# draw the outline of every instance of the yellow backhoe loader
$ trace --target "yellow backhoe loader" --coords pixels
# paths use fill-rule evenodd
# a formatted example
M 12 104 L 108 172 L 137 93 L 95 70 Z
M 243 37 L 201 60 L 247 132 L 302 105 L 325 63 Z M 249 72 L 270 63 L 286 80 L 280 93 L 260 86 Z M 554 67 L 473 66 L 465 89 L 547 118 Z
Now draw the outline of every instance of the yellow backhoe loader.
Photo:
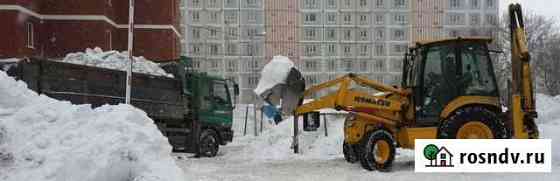
M 507 113 L 502 108 L 499 97 L 499 93 L 488 47 L 492 39 L 482 38 L 458 38 L 416 43 L 405 55 L 403 65 L 402 86 L 398 87 L 389 86 L 357 75 L 351 74 L 313 86 L 305 90 L 298 98 L 300 103 L 303 98 L 323 90 L 337 88 L 335 92 L 298 106 L 293 111 L 295 119 L 323 108 L 332 108 L 349 111 L 344 124 L 344 139 L 343 150 L 345 158 L 348 162 L 359 162 L 367 170 L 389 170 L 395 156 L 395 148 L 414 149 L 414 139 L 505 139 L 514 138 L 519 139 L 538 138 L 538 130 L 534 121 L 537 115 L 535 108 L 529 54 L 526 40 L 521 8 L 519 4 L 512 5 L 508 8 L 511 20 L 512 58 L 512 79 L 511 104 Z M 383 93 L 376 96 L 366 89 L 376 90 Z M 351 88 L 353 84 L 365 88 L 360 90 Z

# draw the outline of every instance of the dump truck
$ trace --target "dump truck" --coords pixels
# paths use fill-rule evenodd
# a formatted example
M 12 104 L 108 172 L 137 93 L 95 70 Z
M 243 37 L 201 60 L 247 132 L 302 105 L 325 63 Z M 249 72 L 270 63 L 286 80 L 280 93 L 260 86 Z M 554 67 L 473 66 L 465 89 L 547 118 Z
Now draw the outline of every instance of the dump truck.
M 172 74 L 175 78 L 138 73 L 133 73 L 131 96 L 131 104 L 144 111 L 152 118 L 159 129 L 168 139 L 174 150 L 180 152 L 194 153 L 198 156 L 215 157 L 220 146 L 232 141 L 233 135 L 232 127 L 233 111 L 236 98 L 239 93 L 238 86 L 234 81 L 208 75 L 204 73 L 194 71 L 189 60 L 185 56 L 178 60 L 160 64 L 161 68 Z M 38 58 L 26 58 L 19 61 L 0 64 L 0 70 L 4 70 L 11 76 L 26 83 L 30 89 L 56 99 L 69 101 L 74 104 L 89 104 L 93 107 L 97 107 L 107 104 L 120 104 L 125 102 L 125 93 L 126 71 L 116 70 L 68 63 Z
M 513 4 L 509 6 L 511 41 L 512 79 L 509 109 L 503 109 L 491 59 L 489 45 L 492 39 L 481 37 L 453 38 L 418 42 L 409 48 L 403 59 L 402 83 L 400 87 L 383 84 L 356 74 L 350 74 L 312 86 L 304 90 L 300 89 L 304 84 L 298 71 L 293 68 L 282 85 L 274 86 L 278 90 L 270 90 L 260 95 L 265 101 L 274 104 L 271 98 L 280 97 L 282 104 L 298 102 L 297 106 L 289 105 L 285 106 L 293 109 L 284 112 L 294 115 L 294 151 L 298 149 L 297 133 L 298 117 L 303 116 L 313 118 L 319 109 L 332 108 L 349 112 L 344 123 L 343 153 L 346 160 L 351 163 L 360 162 L 361 166 L 368 170 L 389 171 L 394 160 L 397 148 L 414 149 L 415 139 L 538 139 L 539 133 L 535 121 L 536 117 L 535 102 L 529 52 L 520 4 Z M 325 95 L 303 104 L 301 100 L 321 91 L 333 90 Z M 373 90 L 381 92 L 380 94 L 372 94 Z M 354 89 L 361 86 L 365 89 Z

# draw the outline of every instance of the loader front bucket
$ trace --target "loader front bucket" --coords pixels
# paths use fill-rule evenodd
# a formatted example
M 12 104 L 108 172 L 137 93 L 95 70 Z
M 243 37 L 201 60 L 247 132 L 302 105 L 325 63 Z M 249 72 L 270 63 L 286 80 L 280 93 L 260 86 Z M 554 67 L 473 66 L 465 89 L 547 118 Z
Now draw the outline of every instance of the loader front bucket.
M 292 114 L 297 107 L 302 104 L 303 98 L 303 93 L 305 89 L 305 81 L 300 71 L 296 69 L 292 61 L 286 57 L 276 56 L 274 59 L 264 66 L 261 73 L 261 77 L 255 90 L 255 93 L 264 101 L 272 105 L 281 105 L 282 114 Z

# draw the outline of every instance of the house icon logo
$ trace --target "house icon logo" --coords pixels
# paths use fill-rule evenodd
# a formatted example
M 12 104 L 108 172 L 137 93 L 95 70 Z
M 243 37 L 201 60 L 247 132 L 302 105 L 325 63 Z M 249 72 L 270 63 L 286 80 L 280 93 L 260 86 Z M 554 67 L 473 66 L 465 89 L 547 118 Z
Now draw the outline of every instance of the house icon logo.
M 424 148 L 423 153 L 424 157 L 430 161 L 429 165 L 424 165 L 427 167 L 454 167 L 452 160 L 453 155 L 447 148 L 443 146 L 439 147 L 433 144 L 430 144 L 425 147 Z

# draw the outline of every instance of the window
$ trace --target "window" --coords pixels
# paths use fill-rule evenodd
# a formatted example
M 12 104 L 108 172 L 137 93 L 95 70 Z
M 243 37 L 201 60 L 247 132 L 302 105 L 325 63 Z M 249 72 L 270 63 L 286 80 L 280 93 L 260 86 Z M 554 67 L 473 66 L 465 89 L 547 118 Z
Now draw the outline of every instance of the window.
M 216 2 L 216 0 L 209 0 L 209 7 L 217 7 Z
M 385 46 L 382 44 L 377 44 L 379 45 L 375 45 L 375 55 L 379 56 L 383 56 L 386 55 Z
M 224 11 L 225 20 L 225 24 L 234 24 L 236 23 L 238 18 L 237 17 L 237 13 L 232 11 L 226 11 L 225 13 Z
M 461 0 L 450 0 L 449 4 L 450 6 L 450 8 L 455 9 L 457 9 L 461 7 Z
M 471 0 L 471 8 L 474 9 L 478 9 L 480 7 L 479 4 L 479 0 Z
M 237 45 L 233 44 L 228 44 L 227 47 L 227 55 L 232 56 L 236 56 L 237 54 Z
M 362 7 L 366 7 L 367 5 L 367 1 L 365 0 L 360 0 L 360 6 Z
M 328 23 L 333 24 L 337 23 L 336 22 L 336 14 L 332 13 L 331 13 L 327 15 L 327 19 Z
M 26 33 L 27 31 L 26 46 L 29 48 L 34 48 L 34 27 L 33 23 L 29 22 L 27 23 L 26 24 Z
M 360 30 L 360 40 L 365 41 L 367 41 L 369 39 L 368 36 L 368 30 Z
M 326 30 L 327 34 L 327 39 L 330 40 L 335 40 L 336 38 L 336 33 L 334 29 L 328 29 Z
M 383 8 L 384 6 L 384 0 L 376 0 L 376 7 L 379 8 Z
M 238 35 L 237 30 L 236 28 L 227 28 L 227 35 L 228 39 L 236 39 L 237 35 Z
M 376 18 L 375 21 L 376 19 L 376 24 L 380 25 L 383 24 L 384 24 L 384 15 L 382 14 L 378 14 L 377 16 L 376 14 Z
M 248 21 L 252 23 L 256 23 L 257 21 L 257 16 L 255 11 L 248 11 Z
M 227 68 L 226 68 L 228 72 L 236 72 L 237 70 L 237 62 L 233 60 L 229 60 L 231 61 L 228 61 L 227 66 Z
M 256 4 L 256 0 L 246 0 L 247 5 L 250 6 L 255 6 Z
M 336 45 L 331 44 L 329 45 L 328 45 L 327 49 L 328 55 L 336 55 Z
M 192 49 L 193 54 L 198 55 L 200 52 L 200 45 L 193 45 L 193 51 Z
M 317 54 L 317 47 L 314 45 L 308 45 L 306 46 L 305 47 L 305 56 L 316 56 Z
M 313 40 L 315 38 L 316 32 L 314 29 L 306 29 L 305 32 L 306 40 Z
M 406 5 L 405 0 L 394 0 L 394 7 L 397 8 L 404 8 Z
M 351 47 L 349 46 L 344 46 L 344 50 L 343 48 L 344 53 L 343 51 L 344 55 L 348 56 L 346 55 L 350 55 L 351 49 Z
M 350 40 L 351 38 L 351 30 L 344 30 L 344 40 Z
M 319 0 L 304 0 L 304 8 L 306 8 L 310 9 L 315 8 L 316 4 L 317 6 L 317 1 Z
M 385 65 L 385 60 L 376 60 L 374 63 L 374 71 L 377 72 L 386 72 Z
M 350 7 L 351 5 L 351 4 L 350 0 L 344 0 L 345 7 Z
M 217 36 L 217 30 L 215 29 L 210 29 L 210 37 L 212 38 L 216 38 Z
M 366 45 L 362 45 L 360 48 L 360 56 L 368 56 L 368 46 Z
M 375 40 L 384 40 L 384 31 L 385 33 L 384 29 L 377 29 L 376 32 L 375 36 Z
M 486 7 L 491 8 L 493 8 L 495 5 L 494 0 L 486 0 Z
M 402 14 L 395 14 L 394 17 L 394 22 L 397 24 L 402 25 L 407 24 L 406 16 Z
M 393 35 L 393 39 L 396 40 L 404 40 L 405 38 L 405 33 L 404 31 L 399 29 L 400 30 L 394 30 Z
M 257 85 L 258 83 L 258 76 L 252 76 L 248 77 L 248 83 L 250 87 L 253 87 Z
M 361 24 L 367 24 L 367 15 L 362 15 L 361 14 L 360 19 Z
M 352 19 L 351 21 L 351 15 L 349 14 L 345 14 L 344 16 L 344 20 L 345 24 L 347 24 L 351 23 Z
M 219 50 L 218 45 L 211 45 L 210 49 L 210 53 L 213 55 L 218 55 L 219 54 Z
M 198 11 L 194 11 L 192 14 L 193 23 L 194 22 L 199 22 L 200 20 L 200 15 Z
M 304 67 L 306 71 L 317 71 L 317 63 L 315 61 L 309 60 L 304 62 Z
M 305 22 L 312 22 L 316 21 L 316 15 L 314 14 L 306 14 L 305 17 Z
M 489 14 L 487 15 L 486 16 L 486 25 L 497 25 L 497 19 L 495 15 Z
M 214 23 L 218 23 L 218 12 L 214 12 L 210 13 L 210 22 Z
M 200 5 L 200 0 L 194 0 L 192 1 L 193 3 L 194 8 L 195 7 L 199 7 Z
M 330 8 L 335 7 L 336 7 L 336 5 L 335 0 L 328 0 L 327 3 L 328 7 L 332 7 Z
M 480 25 L 480 15 L 478 14 L 471 14 L 470 17 L 470 25 Z

